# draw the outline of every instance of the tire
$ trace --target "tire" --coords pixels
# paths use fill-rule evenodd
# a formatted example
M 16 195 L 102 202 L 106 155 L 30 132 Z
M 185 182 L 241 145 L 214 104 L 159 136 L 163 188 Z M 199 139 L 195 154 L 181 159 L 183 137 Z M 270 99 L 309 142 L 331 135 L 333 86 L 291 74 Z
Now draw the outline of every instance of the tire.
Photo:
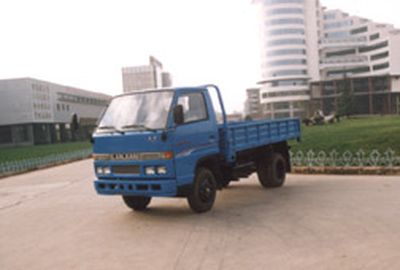
M 266 188 L 275 188 L 283 186 L 285 181 L 287 168 L 285 159 L 282 154 L 278 153 L 273 153 L 271 156 L 263 159 L 258 163 L 257 170 L 258 178 L 261 185 Z
M 187 198 L 189 206 L 194 212 L 199 213 L 203 213 L 209 211 L 212 207 L 214 203 L 216 196 L 217 186 L 214 174 L 210 170 L 206 168 L 200 168 L 196 171 L 195 180 L 192 189 L 190 193 Z
M 122 196 L 124 203 L 130 208 L 136 211 L 142 211 L 146 210 L 151 200 L 151 197 L 133 196 Z

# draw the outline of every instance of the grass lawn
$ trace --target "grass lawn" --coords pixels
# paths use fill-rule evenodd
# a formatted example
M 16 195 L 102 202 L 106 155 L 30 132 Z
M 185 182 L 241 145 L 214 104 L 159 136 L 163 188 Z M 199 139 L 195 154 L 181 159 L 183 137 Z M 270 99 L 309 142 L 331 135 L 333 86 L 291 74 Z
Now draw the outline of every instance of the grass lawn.
M 376 116 L 372 117 L 355 117 L 351 119 L 344 119 L 339 123 L 321 126 L 306 127 L 302 127 L 302 143 L 291 143 L 293 152 L 300 150 L 305 151 L 311 150 L 316 151 L 331 151 L 336 149 L 340 154 L 348 150 L 354 152 L 363 149 L 367 154 L 376 148 L 382 153 L 389 148 L 395 151 L 397 156 L 400 156 L 400 116 Z
M 88 142 L 74 142 L 72 143 L 67 143 L 46 145 L 28 146 L 24 147 L 8 148 L 0 149 L 0 163 L 8 161 L 13 161 L 34 158 L 43 157 L 55 154 L 65 153 L 78 150 L 82 150 L 91 148 L 91 144 Z

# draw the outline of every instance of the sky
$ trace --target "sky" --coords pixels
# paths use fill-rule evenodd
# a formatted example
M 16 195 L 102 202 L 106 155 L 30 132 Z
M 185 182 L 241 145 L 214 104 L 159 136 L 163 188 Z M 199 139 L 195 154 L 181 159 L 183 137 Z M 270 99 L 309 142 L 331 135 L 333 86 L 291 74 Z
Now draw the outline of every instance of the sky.
M 121 94 L 122 90 L 121 67 L 147 64 L 149 55 L 153 55 L 163 63 L 165 70 L 172 74 L 175 86 L 188 86 L 212 83 L 220 86 L 228 112 L 242 110 L 245 99 L 245 89 L 255 85 L 261 76 L 259 55 L 260 53 L 256 7 L 249 0 L 83 0 L 0 0 L 0 79 L 24 77 L 30 77 L 113 95 Z M 350 14 L 368 18 L 380 22 L 391 23 L 400 28 L 400 1 L 390 0 L 321 0 L 321 4 L 331 9 L 342 9 Z

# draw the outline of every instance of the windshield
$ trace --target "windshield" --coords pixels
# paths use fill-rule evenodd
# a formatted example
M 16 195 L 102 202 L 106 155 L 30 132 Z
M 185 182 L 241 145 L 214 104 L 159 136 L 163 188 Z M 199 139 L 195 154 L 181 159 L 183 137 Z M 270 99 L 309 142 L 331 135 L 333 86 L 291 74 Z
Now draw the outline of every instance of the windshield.
M 108 131 L 147 130 L 165 129 L 173 95 L 173 91 L 155 91 L 153 92 L 148 92 L 122 96 L 114 98 L 110 104 L 102 118 L 97 130 Z

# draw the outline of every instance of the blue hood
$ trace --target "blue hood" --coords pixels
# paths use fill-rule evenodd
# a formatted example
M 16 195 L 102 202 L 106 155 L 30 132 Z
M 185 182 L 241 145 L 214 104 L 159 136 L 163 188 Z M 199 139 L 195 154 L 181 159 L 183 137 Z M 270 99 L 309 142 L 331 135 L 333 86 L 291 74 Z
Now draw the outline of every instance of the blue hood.
M 118 153 L 145 152 L 163 152 L 171 150 L 171 138 L 167 138 L 164 142 L 161 138 L 162 136 L 162 132 L 128 132 L 124 134 L 115 133 L 111 134 L 96 134 L 92 137 L 94 138 L 93 153 L 99 154 Z

